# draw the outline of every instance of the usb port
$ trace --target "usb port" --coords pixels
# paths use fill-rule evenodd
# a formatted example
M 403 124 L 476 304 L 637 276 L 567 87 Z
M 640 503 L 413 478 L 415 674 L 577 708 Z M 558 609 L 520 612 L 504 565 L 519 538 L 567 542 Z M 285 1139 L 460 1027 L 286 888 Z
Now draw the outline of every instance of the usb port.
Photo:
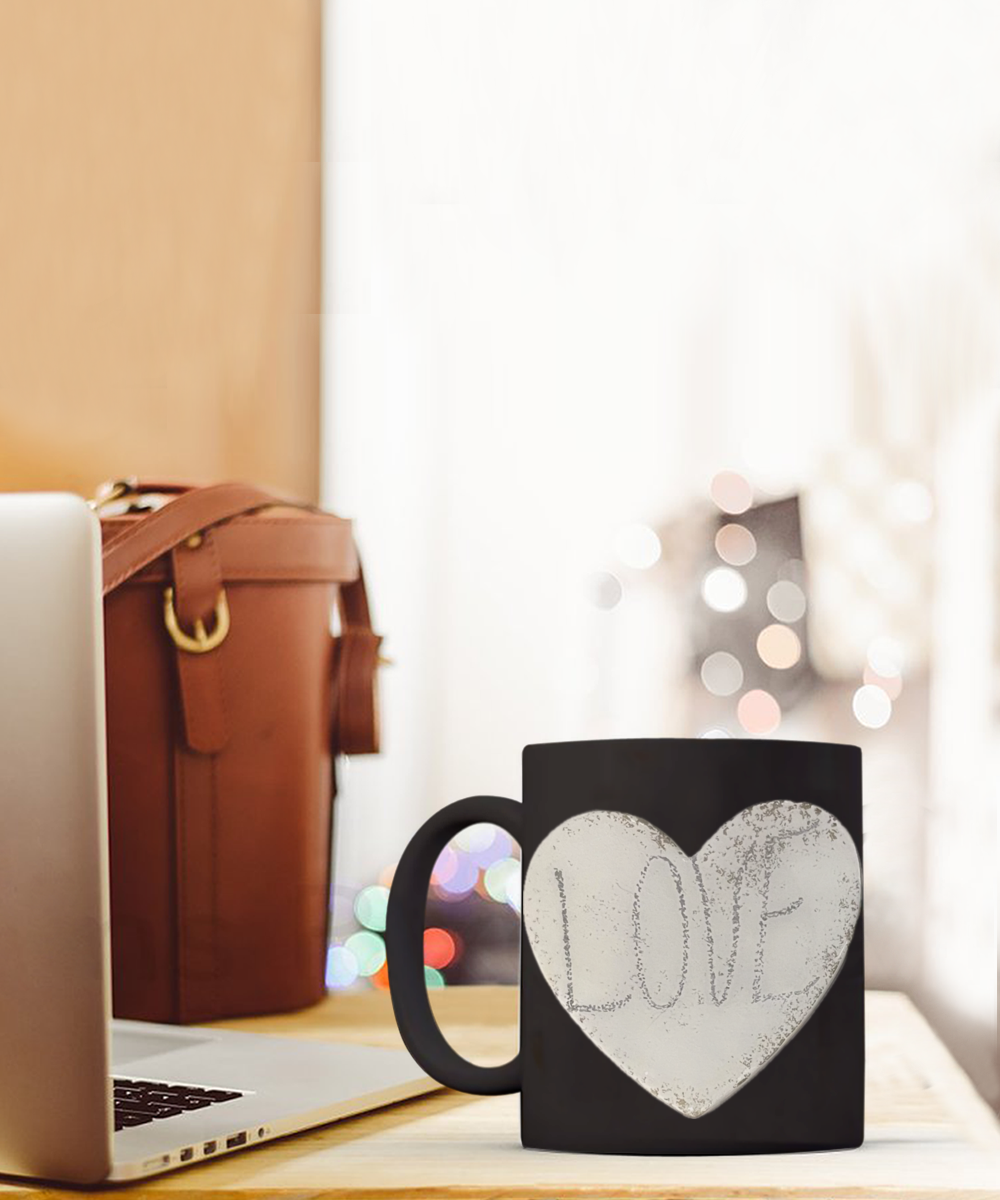
M 186 1162 L 191 1161 L 194 1155 L 194 1147 L 185 1147 L 180 1152 L 179 1158 L 181 1162 Z
M 245 1131 L 231 1136 L 226 1139 L 226 1147 L 229 1149 L 235 1148 L 246 1144 L 247 1140 L 247 1135 Z
M 217 1146 L 217 1142 L 214 1140 L 204 1142 L 203 1151 L 204 1155 L 210 1155 L 216 1152 Z

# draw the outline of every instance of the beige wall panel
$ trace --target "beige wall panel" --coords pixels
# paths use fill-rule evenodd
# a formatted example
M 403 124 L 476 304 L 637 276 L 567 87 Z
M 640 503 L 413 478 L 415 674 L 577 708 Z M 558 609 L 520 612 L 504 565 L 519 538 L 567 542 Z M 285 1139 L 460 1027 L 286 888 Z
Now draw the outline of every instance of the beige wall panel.
M 236 476 L 312 497 L 318 488 L 320 231 L 320 0 L 4 0 L 0 7 L 0 489 L 61 487 L 84 490 L 103 477 L 125 474 L 205 480 Z

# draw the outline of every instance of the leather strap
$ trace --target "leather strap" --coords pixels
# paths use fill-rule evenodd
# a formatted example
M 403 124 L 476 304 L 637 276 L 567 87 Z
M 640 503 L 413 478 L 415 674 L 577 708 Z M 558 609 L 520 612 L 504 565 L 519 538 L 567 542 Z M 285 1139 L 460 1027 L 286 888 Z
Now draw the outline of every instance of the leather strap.
M 242 583 L 345 583 L 358 577 L 358 562 L 351 522 L 330 514 L 290 508 L 271 508 L 233 518 L 211 527 L 213 541 L 219 557 L 220 569 L 227 586 Z M 124 581 L 115 592 L 134 587 L 165 586 L 174 582 L 170 554 L 164 554 Z M 105 545 L 144 518 L 144 513 L 133 513 L 101 516 L 102 534 Z
M 354 754 L 378 753 L 380 745 L 379 707 L 377 690 L 379 654 L 382 639 L 372 628 L 363 573 L 360 567 L 357 579 L 341 586 L 337 597 L 342 627 L 334 645 L 332 716 L 331 738 L 335 753 Z
M 315 506 L 283 499 L 250 485 L 226 483 L 183 490 L 182 485 L 130 482 L 130 491 L 176 493 L 165 505 L 144 515 L 105 543 L 103 554 L 104 596 L 169 551 L 178 593 L 182 582 L 176 571 L 184 553 L 183 544 L 195 534 L 202 534 L 215 524 L 268 507 L 283 506 L 320 512 Z M 381 638 L 374 632 L 360 563 L 358 577 L 338 587 L 338 606 L 342 625 L 332 653 L 333 690 L 331 740 L 334 753 L 377 753 L 379 742 L 376 683 Z M 210 753 L 220 749 L 227 739 L 221 683 L 216 677 L 218 664 L 203 662 L 215 658 L 215 652 L 192 657 L 180 651 L 180 658 L 198 658 L 201 664 L 181 663 L 186 733 L 191 748 Z M 177 601 L 186 611 L 207 601 L 205 572 L 200 571 L 198 583 Z
M 196 619 L 207 620 L 223 586 L 217 553 L 212 539 L 211 526 L 226 519 L 282 503 L 276 497 L 258 489 L 236 483 L 184 490 L 182 486 L 130 481 L 130 492 L 176 492 L 173 498 L 161 508 L 151 511 L 108 541 L 103 554 L 105 596 L 161 555 L 170 553 L 175 611 L 183 628 L 191 629 Z M 176 660 L 185 739 L 190 749 L 202 755 L 222 751 L 229 737 L 226 716 L 223 646 L 218 651 L 194 655 L 178 649 Z M 196 549 L 187 545 L 196 533 L 200 539 Z
M 225 746 L 229 735 L 225 694 L 224 645 L 206 654 L 177 653 L 176 658 L 187 745 L 200 754 L 216 753 Z M 196 619 L 207 621 L 223 588 L 223 579 L 211 529 L 206 529 L 195 548 L 183 542 L 170 551 L 175 611 L 182 629 L 193 629 Z
M 150 512 L 107 543 L 103 551 L 104 596 L 109 593 L 144 567 L 193 535 L 219 522 L 267 507 L 279 506 L 309 508 L 314 506 L 279 499 L 260 489 L 248 485 L 224 483 L 182 492 L 160 508 Z M 155 490 L 139 487 L 135 490 Z

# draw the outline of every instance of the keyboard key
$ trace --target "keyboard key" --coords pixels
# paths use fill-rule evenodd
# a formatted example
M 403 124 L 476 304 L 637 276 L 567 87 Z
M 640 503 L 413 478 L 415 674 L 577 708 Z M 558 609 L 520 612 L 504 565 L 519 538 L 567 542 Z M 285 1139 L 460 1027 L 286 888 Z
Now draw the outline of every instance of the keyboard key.
M 144 1114 L 115 1112 L 115 1128 L 119 1129 L 136 1126 L 152 1122 L 155 1118 L 151 1115 Z
M 159 1104 L 146 1101 L 142 1102 L 136 1101 L 124 1101 L 115 1105 L 115 1110 L 119 1112 L 146 1114 L 153 1118 L 163 1118 L 179 1114 L 183 1109 L 179 1106 Z

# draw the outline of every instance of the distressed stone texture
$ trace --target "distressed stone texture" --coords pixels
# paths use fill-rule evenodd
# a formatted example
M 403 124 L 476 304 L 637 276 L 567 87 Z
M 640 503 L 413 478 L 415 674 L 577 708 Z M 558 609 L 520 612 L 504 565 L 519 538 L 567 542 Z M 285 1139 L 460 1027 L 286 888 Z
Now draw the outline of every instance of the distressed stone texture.
M 597 1047 L 654 1097 L 686 1116 L 696 1119 L 724 1103 L 788 1043 L 829 989 L 842 966 L 861 908 L 861 871 L 855 846 L 840 822 L 820 807 L 784 800 L 748 807 L 725 825 L 691 858 L 665 834 L 647 821 L 623 812 L 592 811 L 563 822 L 537 848 L 525 878 L 523 908 L 529 942 L 542 972 L 563 1007 Z

